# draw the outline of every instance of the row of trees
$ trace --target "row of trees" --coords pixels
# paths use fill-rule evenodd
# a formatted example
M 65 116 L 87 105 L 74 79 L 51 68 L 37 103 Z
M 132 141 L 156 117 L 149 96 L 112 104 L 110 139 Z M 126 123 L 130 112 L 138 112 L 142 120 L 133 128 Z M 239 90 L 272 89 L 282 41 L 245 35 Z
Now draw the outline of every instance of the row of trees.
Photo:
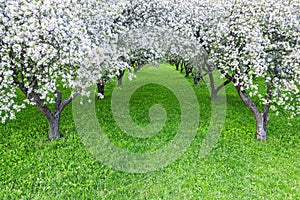
M 60 137 L 59 129 L 61 112 L 78 94 L 89 95 L 85 89 L 92 85 L 98 85 L 99 90 L 103 95 L 105 82 L 122 77 L 125 69 L 137 68 L 144 63 L 165 59 L 184 62 L 188 70 L 192 68 L 196 77 L 207 73 L 211 78 L 212 98 L 216 97 L 217 92 L 226 84 L 233 83 L 237 92 L 256 120 L 256 138 L 262 140 L 266 139 L 270 108 L 276 111 L 280 106 L 293 116 L 300 113 L 300 55 L 300 3 L 296 0 L 264 0 L 253 2 L 247 2 L 240 0 L 230 0 L 220 1 L 200 0 L 162 1 L 156 0 L 146 1 L 138 0 L 133 2 L 124 0 L 115 1 L 45 0 L 0 0 L 0 114 L 2 122 L 15 117 L 15 113 L 29 104 L 35 105 L 48 119 L 50 128 L 49 139 Z M 214 86 L 212 71 L 218 69 L 224 79 L 224 85 Z M 67 99 L 62 99 L 61 87 L 71 88 L 75 91 Z M 26 97 L 23 103 L 15 102 L 17 90 L 21 90 Z M 51 104 L 55 104 L 54 109 L 50 109 Z

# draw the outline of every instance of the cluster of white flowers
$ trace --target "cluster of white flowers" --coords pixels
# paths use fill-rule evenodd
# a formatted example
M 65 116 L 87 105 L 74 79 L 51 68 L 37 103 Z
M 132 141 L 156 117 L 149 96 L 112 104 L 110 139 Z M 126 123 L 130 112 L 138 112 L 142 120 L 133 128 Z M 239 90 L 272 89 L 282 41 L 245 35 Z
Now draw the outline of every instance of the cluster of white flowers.
M 296 0 L 287 1 L 279 0 L 245 1 L 239 0 L 231 1 L 202 1 L 202 6 L 198 6 L 198 12 L 200 17 L 195 17 L 193 22 L 196 36 L 198 37 L 200 42 L 209 54 L 209 59 L 222 74 L 222 76 L 228 78 L 232 81 L 239 91 L 247 92 L 251 96 L 257 96 L 263 105 L 281 105 L 285 110 L 290 110 L 292 115 L 300 114 L 300 94 L 299 90 L 300 82 L 299 70 L 300 56 L 300 2 Z M 262 90 L 262 85 L 266 88 Z
M 109 46 L 105 46 L 112 38 L 111 28 L 113 20 L 124 6 L 122 2 L 94 1 L 66 0 L 62 1 L 48 0 L 35 0 L 31 1 L 25 0 L 0 0 L 0 88 L 0 114 L 3 123 L 9 118 L 14 118 L 15 112 L 25 107 L 26 102 L 33 105 L 41 104 L 45 105 L 55 103 L 59 87 L 79 88 L 84 88 L 96 82 L 104 71 L 109 74 L 113 74 L 111 78 L 119 68 L 128 67 L 124 64 L 120 64 L 116 58 L 121 55 L 120 51 L 116 51 Z M 15 105 L 14 99 L 18 88 L 28 97 L 21 105 Z

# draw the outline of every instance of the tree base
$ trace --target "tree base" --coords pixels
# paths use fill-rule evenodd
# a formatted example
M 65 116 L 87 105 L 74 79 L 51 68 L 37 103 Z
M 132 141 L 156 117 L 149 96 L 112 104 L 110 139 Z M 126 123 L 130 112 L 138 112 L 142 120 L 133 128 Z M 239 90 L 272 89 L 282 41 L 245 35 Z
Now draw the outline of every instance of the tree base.
M 267 135 L 256 135 L 256 139 L 259 140 L 263 140 L 261 141 L 267 140 Z

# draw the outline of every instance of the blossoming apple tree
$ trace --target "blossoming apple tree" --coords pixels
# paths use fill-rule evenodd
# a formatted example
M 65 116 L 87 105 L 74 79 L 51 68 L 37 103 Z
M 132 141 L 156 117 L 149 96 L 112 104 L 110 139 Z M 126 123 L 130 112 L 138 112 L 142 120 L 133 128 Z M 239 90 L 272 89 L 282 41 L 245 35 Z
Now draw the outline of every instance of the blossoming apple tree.
M 0 0 L 0 74 L 0 115 L 3 123 L 10 118 L 15 118 L 15 112 L 19 111 L 27 104 L 31 104 L 37 107 L 47 118 L 50 126 L 49 137 L 51 139 L 60 137 L 59 129 L 61 112 L 80 92 L 84 94 L 84 88 L 97 82 L 102 76 L 104 69 L 103 64 L 108 57 L 98 45 L 104 43 L 105 37 L 101 37 L 109 26 L 107 22 L 114 9 L 109 2 L 105 8 L 96 1 L 76 1 L 66 0 L 62 1 L 48 0 L 41 1 L 37 0 L 30 1 L 24 0 L 15 1 L 13 0 Z M 61 88 L 70 88 L 75 90 L 69 97 L 63 99 L 62 95 Z M 19 89 L 26 97 L 23 103 L 17 104 L 15 100 Z M 49 108 L 51 104 L 54 104 L 54 109 Z M 109 38 L 109 33 L 105 35 Z
M 265 140 L 267 135 L 267 126 L 269 118 L 269 109 L 275 110 L 281 107 L 293 116 L 300 113 L 300 87 L 299 83 L 300 79 L 300 32 L 300 28 L 299 24 L 300 14 L 299 10 L 300 6 L 299 1 L 282 1 L 268 0 L 252 2 L 238 1 L 226 1 L 221 4 L 217 3 L 210 5 L 215 8 L 220 7 L 224 8 L 219 11 L 220 17 L 213 26 L 207 26 L 213 34 L 208 34 L 203 42 L 210 46 L 209 56 L 210 60 L 228 81 L 233 83 L 240 97 L 244 103 L 251 111 L 256 121 L 256 138 L 260 140 Z

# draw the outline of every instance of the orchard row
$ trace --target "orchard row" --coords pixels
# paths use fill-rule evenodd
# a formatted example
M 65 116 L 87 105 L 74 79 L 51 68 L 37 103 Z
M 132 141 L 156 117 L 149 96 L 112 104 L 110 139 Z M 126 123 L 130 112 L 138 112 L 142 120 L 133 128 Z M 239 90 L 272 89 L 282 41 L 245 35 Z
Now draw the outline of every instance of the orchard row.
M 257 127 L 256 134 L 257 139 L 265 140 L 267 135 L 267 127 L 270 109 L 277 111 L 283 109 L 292 117 L 300 113 L 300 4 L 298 0 L 262 0 L 256 1 L 230 0 L 217 1 L 203 0 L 152 0 L 148 1 L 104 0 L 64 0 L 60 1 L 50 0 L 0 0 L 0 115 L 3 123 L 15 117 L 15 113 L 29 104 L 35 105 L 47 118 L 50 126 L 49 139 L 60 137 L 59 129 L 61 112 L 78 94 L 89 95 L 85 88 L 97 84 L 100 91 L 106 82 L 122 76 L 125 70 L 136 68 L 146 63 L 170 60 L 177 65 L 181 62 L 188 73 L 192 71 L 196 82 L 203 74 L 211 77 L 214 70 L 218 70 L 224 79 L 224 85 L 212 87 L 212 98 L 216 98 L 218 91 L 225 85 L 233 83 L 239 96 L 255 117 Z M 72 88 L 75 92 L 63 100 L 60 87 Z M 25 102 L 15 102 L 19 90 L 26 96 Z M 54 104 L 54 109 L 50 109 L 50 104 Z M 258 98 L 258 103 L 252 100 Z

